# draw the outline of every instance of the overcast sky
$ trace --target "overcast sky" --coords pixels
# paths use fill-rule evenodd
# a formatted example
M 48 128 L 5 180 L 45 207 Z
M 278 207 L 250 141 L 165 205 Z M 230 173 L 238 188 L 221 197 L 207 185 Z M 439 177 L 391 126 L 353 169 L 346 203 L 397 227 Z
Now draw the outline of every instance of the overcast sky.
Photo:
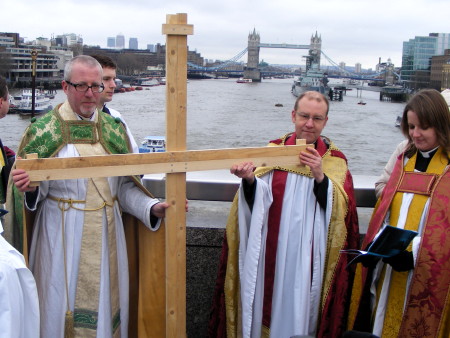
M 18 32 L 26 41 L 41 37 L 49 37 L 65 33 L 73 33 L 83 36 L 84 44 L 106 46 L 107 38 L 121 33 L 125 36 L 126 48 L 130 37 L 137 37 L 141 49 L 146 48 L 147 44 L 166 43 L 161 31 L 162 24 L 166 22 L 166 14 L 188 13 L 188 23 L 194 25 L 194 35 L 188 37 L 189 49 L 198 51 L 204 58 L 229 60 L 247 47 L 248 34 L 255 28 L 264 43 L 310 44 L 311 35 L 317 31 L 322 38 L 322 51 L 335 62 L 344 62 L 351 67 L 358 62 L 365 68 L 374 68 L 380 58 L 384 63 L 389 57 L 396 66 L 401 66 L 402 43 L 416 36 L 428 36 L 429 32 L 450 33 L 450 0 L 309 0 L 161 0 L 37 0 L 1 0 L 0 32 Z M 273 49 L 262 48 L 260 52 L 260 60 L 275 64 L 304 64 L 305 50 Z M 322 65 L 330 65 L 323 58 Z M 246 62 L 247 56 L 241 59 Z

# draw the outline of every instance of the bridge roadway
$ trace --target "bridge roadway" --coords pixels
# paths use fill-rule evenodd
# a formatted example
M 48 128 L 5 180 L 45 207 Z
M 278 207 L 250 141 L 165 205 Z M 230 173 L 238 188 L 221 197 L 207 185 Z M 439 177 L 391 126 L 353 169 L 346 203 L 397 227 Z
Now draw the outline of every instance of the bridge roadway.
M 310 49 L 311 47 L 311 45 L 306 45 L 288 44 L 284 43 L 280 44 L 268 43 L 261 43 L 260 42 L 259 47 L 266 48 L 276 48 L 295 49 Z

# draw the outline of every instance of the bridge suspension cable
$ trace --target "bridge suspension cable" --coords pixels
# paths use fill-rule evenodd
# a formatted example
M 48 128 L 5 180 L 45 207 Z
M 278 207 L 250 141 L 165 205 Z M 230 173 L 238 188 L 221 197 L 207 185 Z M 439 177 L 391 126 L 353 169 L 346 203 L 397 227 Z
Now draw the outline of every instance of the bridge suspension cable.
M 195 69 L 207 71 L 213 71 L 228 67 L 229 66 L 237 63 L 237 61 L 243 57 L 247 52 L 248 48 L 246 48 L 240 52 L 236 55 L 230 59 L 225 61 L 219 65 L 210 67 L 206 67 L 197 65 L 190 62 L 188 62 L 188 66 Z
M 322 51 L 321 50 L 321 54 L 325 57 L 325 59 L 329 62 L 334 66 L 338 68 L 343 72 L 349 76 L 359 78 L 363 78 L 361 77 L 368 78 L 374 78 L 379 76 L 385 73 L 387 71 L 385 70 L 384 70 L 380 72 L 368 75 L 366 74 L 362 75 L 362 74 L 353 73 L 349 71 L 342 67 L 330 58 Z

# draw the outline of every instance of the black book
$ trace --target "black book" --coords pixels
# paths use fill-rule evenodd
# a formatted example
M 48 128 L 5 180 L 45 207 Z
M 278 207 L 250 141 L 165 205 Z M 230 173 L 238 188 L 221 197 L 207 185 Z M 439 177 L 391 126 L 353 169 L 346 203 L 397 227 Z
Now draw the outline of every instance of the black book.
M 418 233 L 415 231 L 402 229 L 388 225 L 387 225 L 375 240 L 370 245 L 367 249 L 367 251 L 354 249 L 346 250 L 341 250 L 341 252 L 351 254 L 356 254 L 356 257 L 350 261 L 348 265 L 362 261 L 365 257 L 370 256 L 374 259 L 380 259 L 394 256 L 405 250 L 413 239 Z

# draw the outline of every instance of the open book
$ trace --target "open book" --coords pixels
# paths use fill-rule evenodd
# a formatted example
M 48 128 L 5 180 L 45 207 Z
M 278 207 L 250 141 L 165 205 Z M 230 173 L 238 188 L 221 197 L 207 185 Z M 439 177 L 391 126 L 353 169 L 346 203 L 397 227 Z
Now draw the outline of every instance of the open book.
M 387 225 L 375 240 L 371 244 L 367 249 L 367 251 L 353 249 L 347 250 L 341 250 L 342 253 L 354 254 L 358 255 L 348 263 L 348 265 L 362 261 L 365 257 L 369 256 L 373 259 L 380 259 L 394 256 L 405 250 L 413 239 L 418 233 L 415 231 L 402 229 L 388 225 Z

